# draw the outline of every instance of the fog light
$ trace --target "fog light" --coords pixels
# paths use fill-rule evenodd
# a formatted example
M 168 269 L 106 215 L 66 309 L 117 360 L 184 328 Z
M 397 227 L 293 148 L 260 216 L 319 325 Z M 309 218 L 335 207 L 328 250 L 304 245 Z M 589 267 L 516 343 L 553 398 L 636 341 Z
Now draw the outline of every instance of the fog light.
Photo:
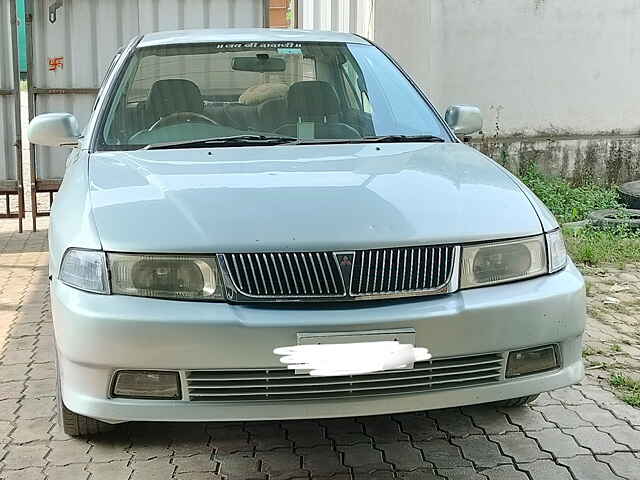
M 180 399 L 181 397 L 179 377 L 177 372 L 147 371 L 118 371 L 113 386 L 113 396 L 124 398 L 142 398 L 165 399 Z
M 559 367 L 559 360 L 554 344 L 545 346 L 510 352 L 508 359 L 506 373 L 506 377 L 514 377 L 553 369 Z

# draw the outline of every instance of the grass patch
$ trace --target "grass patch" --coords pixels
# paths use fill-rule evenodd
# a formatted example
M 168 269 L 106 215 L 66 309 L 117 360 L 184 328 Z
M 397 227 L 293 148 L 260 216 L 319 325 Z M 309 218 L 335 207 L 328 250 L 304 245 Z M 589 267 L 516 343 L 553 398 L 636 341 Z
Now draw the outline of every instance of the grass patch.
M 521 180 L 542 200 L 552 212 L 560 223 L 565 223 L 583 220 L 589 212 L 599 209 L 621 208 L 617 198 L 617 192 L 615 188 L 595 185 L 573 186 L 563 179 L 547 176 L 533 166 L 525 174 L 521 176 Z
M 592 184 L 575 187 L 564 179 L 547 176 L 533 166 L 520 179 L 546 204 L 561 224 L 584 220 L 590 211 L 602 209 L 621 209 L 622 205 L 618 201 L 616 188 Z M 640 233 L 623 224 L 606 229 L 595 228 L 591 226 L 580 228 L 564 229 L 564 234 L 569 254 L 575 262 L 591 265 L 606 263 L 615 263 L 622 264 L 632 261 L 640 261 Z
M 623 401 L 628 404 L 635 407 L 640 407 L 640 381 L 634 380 L 621 374 L 612 374 L 609 380 L 611 385 L 617 389 L 621 395 Z
M 596 229 L 590 226 L 586 226 L 581 229 L 565 229 L 563 233 L 569 254 L 575 262 L 591 265 L 596 265 L 604 263 L 615 263 L 622 264 L 634 261 L 640 261 L 640 233 L 624 226 L 603 230 Z

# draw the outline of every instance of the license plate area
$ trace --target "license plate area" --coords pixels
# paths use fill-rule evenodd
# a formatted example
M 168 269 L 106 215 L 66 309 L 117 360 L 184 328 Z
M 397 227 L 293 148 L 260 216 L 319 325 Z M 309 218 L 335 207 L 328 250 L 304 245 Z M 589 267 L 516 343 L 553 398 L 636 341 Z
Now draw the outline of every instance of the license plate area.
M 355 343 L 389 341 L 396 341 L 402 344 L 410 344 L 415 346 L 415 329 L 411 328 L 405 328 L 401 329 L 392 329 L 357 331 L 335 332 L 321 332 L 315 333 L 311 332 L 297 333 L 297 345 L 312 345 L 335 344 Z M 308 370 L 296 370 L 295 374 L 307 374 Z M 401 369 L 412 369 L 414 365 L 411 362 Z

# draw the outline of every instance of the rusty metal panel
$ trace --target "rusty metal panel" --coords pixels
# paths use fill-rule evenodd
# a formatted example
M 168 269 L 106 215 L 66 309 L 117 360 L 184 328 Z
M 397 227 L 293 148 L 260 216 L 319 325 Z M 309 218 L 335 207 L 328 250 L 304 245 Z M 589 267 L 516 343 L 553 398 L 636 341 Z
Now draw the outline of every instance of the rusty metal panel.
M 27 10 L 32 16 L 27 28 L 31 50 L 30 116 L 47 112 L 69 112 L 75 115 L 81 125 L 87 124 L 97 91 L 116 50 L 137 34 L 155 31 L 195 28 L 236 27 L 263 27 L 266 0 L 102 0 L 98 1 L 76 0 L 29 0 Z M 36 186 L 42 180 L 62 179 L 69 150 L 37 146 L 34 152 L 36 178 L 31 181 Z

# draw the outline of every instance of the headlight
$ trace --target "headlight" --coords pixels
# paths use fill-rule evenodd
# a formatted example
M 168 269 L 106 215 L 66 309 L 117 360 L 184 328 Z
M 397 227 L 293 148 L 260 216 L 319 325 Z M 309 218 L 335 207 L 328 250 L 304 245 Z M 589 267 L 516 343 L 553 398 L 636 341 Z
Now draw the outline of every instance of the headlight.
M 105 253 L 101 251 L 74 249 L 68 249 L 63 258 L 59 277 L 62 282 L 70 286 L 83 290 L 96 293 L 109 294 L 109 286 L 106 265 Z
M 549 260 L 549 272 L 552 273 L 562 269 L 566 266 L 568 259 L 566 248 L 561 230 L 559 229 L 546 234 L 547 247 Z
M 217 262 L 215 257 L 197 257 L 173 255 L 141 255 L 108 253 L 108 259 L 111 276 L 111 292 L 116 294 L 174 299 L 205 300 L 223 300 L 222 286 L 219 280 Z
M 531 237 L 524 239 L 467 246 L 463 247 L 461 277 L 460 284 L 461 288 L 467 288 L 494 284 L 533 277 L 548 272 L 545 237 L 541 235 L 536 237 Z

